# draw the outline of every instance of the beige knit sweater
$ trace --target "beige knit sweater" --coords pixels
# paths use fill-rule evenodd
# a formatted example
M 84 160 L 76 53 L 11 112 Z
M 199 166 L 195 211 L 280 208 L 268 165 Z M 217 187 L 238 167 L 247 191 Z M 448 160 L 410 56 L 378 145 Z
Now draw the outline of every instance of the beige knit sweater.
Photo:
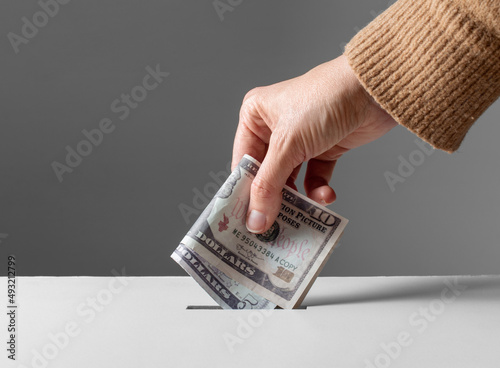
M 435 147 L 450 152 L 455 151 L 460 145 L 470 127 L 478 118 L 500 95 L 500 0 L 399 0 L 355 36 L 346 47 L 345 53 L 351 66 L 363 85 L 379 104 L 398 122 Z

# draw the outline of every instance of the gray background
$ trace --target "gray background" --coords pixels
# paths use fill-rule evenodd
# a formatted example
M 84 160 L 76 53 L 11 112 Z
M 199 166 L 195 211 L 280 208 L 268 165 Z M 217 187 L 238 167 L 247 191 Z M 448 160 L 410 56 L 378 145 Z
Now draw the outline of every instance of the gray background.
M 31 18 L 41 8 L 37 2 L 2 2 L 0 13 L 1 86 L 0 95 L 1 132 L 0 137 L 0 234 L 0 257 L 0 274 L 6 274 L 7 254 L 16 254 L 20 275 L 110 275 L 112 270 L 125 268 L 127 275 L 185 275 L 169 256 L 192 222 L 185 222 L 178 209 L 181 204 L 193 206 L 194 189 L 205 190 L 213 180 L 208 173 L 224 170 L 230 158 L 240 105 L 245 92 L 256 86 L 269 84 L 300 75 L 316 65 L 340 55 L 344 44 L 388 5 L 387 0 L 325 1 L 245 1 L 219 19 L 211 1 L 108 1 L 88 0 L 61 5 L 58 13 L 16 54 L 6 35 L 11 32 L 21 35 L 22 17 Z M 339 199 L 330 208 L 351 220 L 338 248 L 321 275 L 500 274 L 500 212 L 498 148 L 500 106 L 497 102 L 483 115 L 469 133 L 460 151 L 452 155 L 435 151 L 392 193 L 383 175 L 387 170 L 396 174 L 400 155 L 407 159 L 416 148 L 413 134 L 398 126 L 380 140 L 349 153 L 338 163 L 332 182 Z M 66 173 L 60 183 L 50 165 L 55 161 L 64 163 L 67 145 L 74 148 L 83 138 L 82 129 L 92 130 L 107 116 L 116 127 L 72 173 Z M 140 83 L 148 65 L 171 73 L 123 122 L 110 109 L 111 102 Z

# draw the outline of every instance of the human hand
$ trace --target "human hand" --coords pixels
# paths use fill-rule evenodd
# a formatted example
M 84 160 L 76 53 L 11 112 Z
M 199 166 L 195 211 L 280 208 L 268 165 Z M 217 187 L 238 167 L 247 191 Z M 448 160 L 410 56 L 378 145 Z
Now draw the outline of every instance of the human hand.
M 308 197 L 324 205 L 331 203 L 336 199 L 336 194 L 329 184 L 336 162 L 347 151 L 370 142 L 382 136 L 397 124 L 373 99 L 364 89 L 349 66 L 346 57 L 342 56 L 334 60 L 320 65 L 301 76 L 269 86 L 256 88 L 247 93 L 243 101 L 233 147 L 232 170 L 246 153 L 263 163 L 252 183 L 247 219 L 247 230 L 256 233 L 262 233 L 272 225 L 280 209 L 282 188 L 286 184 L 296 189 L 295 180 L 303 162 L 308 161 L 304 185 Z

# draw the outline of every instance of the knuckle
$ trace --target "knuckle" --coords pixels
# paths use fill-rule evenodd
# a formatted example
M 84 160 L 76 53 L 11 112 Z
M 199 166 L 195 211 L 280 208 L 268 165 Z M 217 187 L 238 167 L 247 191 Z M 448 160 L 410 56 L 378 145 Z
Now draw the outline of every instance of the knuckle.
M 290 163 L 292 169 L 303 162 L 307 160 L 308 156 L 304 147 L 300 134 L 292 130 L 288 129 L 276 129 L 271 136 L 269 145 L 275 148 L 276 152 L 278 152 L 279 156 L 283 157 L 283 160 Z
M 273 133 L 270 138 L 270 145 L 285 151 L 289 148 L 294 147 L 294 144 L 295 138 L 288 130 L 280 129 L 276 129 Z
M 253 91 L 256 89 L 249 91 L 245 96 L 242 103 L 239 114 L 240 121 L 244 121 L 248 120 L 251 116 L 255 114 L 257 109 L 257 97 L 256 92 Z
M 262 91 L 262 87 L 255 87 L 246 93 L 243 99 L 243 104 L 247 103 L 254 100 L 259 96 L 261 91 Z
M 251 190 L 251 192 L 253 196 L 261 199 L 269 199 L 273 198 L 275 191 L 275 187 L 269 183 L 269 182 L 264 179 L 256 177 L 252 183 Z

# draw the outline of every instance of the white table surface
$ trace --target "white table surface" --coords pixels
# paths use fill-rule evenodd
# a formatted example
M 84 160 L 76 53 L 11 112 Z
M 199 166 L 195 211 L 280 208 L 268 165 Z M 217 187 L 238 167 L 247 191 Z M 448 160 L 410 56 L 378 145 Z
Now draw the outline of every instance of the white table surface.
M 6 359 L 7 322 L 6 277 L 0 278 L 0 287 L 4 294 L 0 324 L 3 345 L 0 367 L 58 367 L 73 368 L 86 367 L 400 367 L 500 367 L 500 276 L 462 277 L 385 277 L 319 278 L 303 303 L 308 309 L 292 310 L 276 310 L 267 315 L 258 311 L 190 310 L 186 306 L 216 305 L 211 299 L 191 278 L 184 277 L 17 277 L 17 361 Z M 58 337 L 59 348 L 54 342 L 54 336 Z

